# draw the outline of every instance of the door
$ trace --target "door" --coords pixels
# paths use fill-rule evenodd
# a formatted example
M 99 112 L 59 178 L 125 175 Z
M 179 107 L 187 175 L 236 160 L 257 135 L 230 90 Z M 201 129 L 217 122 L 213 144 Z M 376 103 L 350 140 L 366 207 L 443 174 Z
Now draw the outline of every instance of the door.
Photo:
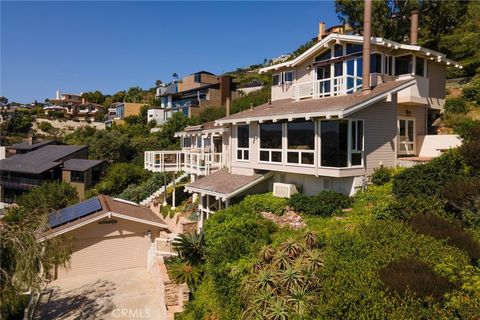
M 415 128 L 415 119 L 410 119 L 402 118 L 398 120 L 398 155 L 415 155 L 415 135 L 416 137 Z
M 326 65 L 326 66 L 317 67 L 316 72 L 317 80 L 321 80 L 319 82 L 319 92 L 321 96 L 327 96 L 329 95 L 331 90 L 330 89 L 331 85 L 330 80 L 331 76 L 330 65 Z

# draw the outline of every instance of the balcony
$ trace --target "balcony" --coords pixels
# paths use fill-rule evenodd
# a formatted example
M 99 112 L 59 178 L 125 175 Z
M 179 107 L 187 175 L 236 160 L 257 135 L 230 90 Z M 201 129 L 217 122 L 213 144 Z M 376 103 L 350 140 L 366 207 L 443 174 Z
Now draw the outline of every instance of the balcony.
M 362 78 L 357 76 L 349 75 L 344 76 L 340 76 L 318 80 L 307 82 L 295 83 L 293 86 L 293 99 L 296 101 L 309 98 L 319 98 L 349 94 L 361 90 L 362 84 Z
M 145 169 L 154 172 L 174 172 L 183 171 L 189 174 L 204 175 L 208 175 L 213 172 L 220 170 L 224 166 L 222 153 L 208 153 L 188 151 L 145 151 L 145 160 L 144 165 Z

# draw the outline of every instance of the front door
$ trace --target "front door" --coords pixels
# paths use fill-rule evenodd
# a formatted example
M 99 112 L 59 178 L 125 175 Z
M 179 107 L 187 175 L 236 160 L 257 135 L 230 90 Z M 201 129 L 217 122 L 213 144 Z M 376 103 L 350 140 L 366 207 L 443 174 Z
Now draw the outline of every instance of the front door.
M 402 118 L 398 120 L 398 155 L 415 155 L 415 120 L 413 119 Z

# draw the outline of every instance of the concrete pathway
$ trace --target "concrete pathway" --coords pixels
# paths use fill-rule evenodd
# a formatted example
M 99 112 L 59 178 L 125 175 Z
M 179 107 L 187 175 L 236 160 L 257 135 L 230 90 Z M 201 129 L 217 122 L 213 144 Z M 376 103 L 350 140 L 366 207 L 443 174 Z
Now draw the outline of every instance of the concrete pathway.
M 161 320 L 167 318 L 160 306 L 164 305 L 163 293 L 156 291 L 151 274 L 142 268 L 125 270 L 74 277 L 67 279 L 55 281 L 49 284 L 41 299 L 35 319 L 144 319 Z

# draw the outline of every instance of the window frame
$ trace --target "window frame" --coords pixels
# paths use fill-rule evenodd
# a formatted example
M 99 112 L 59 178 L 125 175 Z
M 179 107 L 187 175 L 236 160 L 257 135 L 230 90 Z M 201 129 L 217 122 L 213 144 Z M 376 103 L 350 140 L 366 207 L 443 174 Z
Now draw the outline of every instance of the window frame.
M 316 162 L 315 161 L 316 154 L 315 150 L 316 146 L 316 130 L 317 128 L 316 121 L 312 120 L 306 120 L 304 119 L 298 122 L 311 122 L 313 125 L 313 149 L 290 149 L 288 140 L 289 136 L 289 132 L 288 125 L 294 123 L 294 121 L 290 121 L 285 123 L 284 131 L 285 131 L 284 135 L 286 139 L 285 159 L 284 163 L 288 165 L 299 166 L 310 167 L 314 167 Z M 309 154 L 313 155 L 312 164 L 302 163 L 302 154 Z M 288 157 L 290 153 L 296 153 L 298 158 L 298 162 L 289 162 Z M 301 119 L 296 119 L 299 120 Z
M 363 167 L 364 165 L 365 138 L 365 120 L 361 119 L 349 119 L 349 157 L 348 155 L 349 161 L 349 167 L 357 168 L 355 167 Z M 352 164 L 352 154 L 361 154 L 361 163 L 356 165 Z M 358 126 L 359 122 L 361 122 L 362 131 L 361 142 L 361 148 L 358 148 L 357 141 L 358 143 L 358 131 L 359 133 Z M 355 125 L 355 137 L 353 137 L 353 129 Z
M 272 74 L 272 86 L 278 86 L 286 84 L 290 84 L 295 82 L 295 70 L 286 70 L 288 71 L 277 72 L 279 73 Z M 292 77 L 291 75 L 292 80 L 286 80 L 286 74 L 288 73 L 292 75 Z M 278 82 L 276 85 L 273 80 L 274 77 L 278 77 Z
M 250 125 L 248 124 L 240 124 L 236 126 L 236 137 L 235 135 L 236 141 L 236 148 L 235 157 L 236 161 L 248 162 L 250 161 L 249 157 L 250 153 Z M 248 147 L 239 147 L 239 127 L 241 127 L 242 126 L 246 126 L 247 128 L 248 135 L 247 140 Z M 242 156 L 239 159 L 238 155 L 238 151 L 240 151 Z
M 71 182 L 80 183 L 85 183 L 85 177 L 86 179 L 85 172 L 80 171 L 76 171 L 72 170 L 71 172 L 70 170 L 70 180 Z M 78 176 L 81 176 L 82 178 L 83 179 L 78 179 Z M 74 180 L 74 176 L 76 177 Z
M 284 155 L 285 151 L 284 141 L 285 133 L 285 123 L 283 122 L 267 122 L 265 123 L 259 123 L 258 128 L 258 162 L 260 163 L 273 164 L 279 164 L 281 165 L 285 163 Z M 261 133 L 261 126 L 267 124 L 276 124 L 281 126 L 281 144 L 280 148 L 262 148 L 261 145 L 262 140 Z M 274 152 L 279 152 L 281 157 L 280 161 L 272 161 L 272 153 Z M 261 160 L 261 155 L 263 150 L 263 152 L 268 152 L 268 160 Z
M 394 57 L 393 68 L 393 76 L 398 77 L 404 76 L 406 75 L 410 75 L 414 74 L 414 59 L 415 55 L 412 53 L 406 53 L 402 54 L 393 56 Z M 397 62 L 397 58 L 400 58 L 405 56 L 411 56 L 411 67 L 409 71 L 409 72 L 396 75 Z
M 397 150 L 397 154 L 400 155 L 416 155 L 416 118 L 414 117 L 404 116 L 400 116 L 397 120 L 397 143 L 398 145 Z M 414 141 L 401 141 L 400 132 L 400 121 L 405 121 L 406 125 L 405 127 L 406 137 L 408 137 L 408 132 L 409 124 L 408 124 L 410 121 L 413 122 L 413 135 L 412 140 Z M 405 150 L 400 150 L 400 146 L 402 142 L 405 146 Z M 408 145 L 412 145 L 413 147 L 412 151 L 408 151 Z

